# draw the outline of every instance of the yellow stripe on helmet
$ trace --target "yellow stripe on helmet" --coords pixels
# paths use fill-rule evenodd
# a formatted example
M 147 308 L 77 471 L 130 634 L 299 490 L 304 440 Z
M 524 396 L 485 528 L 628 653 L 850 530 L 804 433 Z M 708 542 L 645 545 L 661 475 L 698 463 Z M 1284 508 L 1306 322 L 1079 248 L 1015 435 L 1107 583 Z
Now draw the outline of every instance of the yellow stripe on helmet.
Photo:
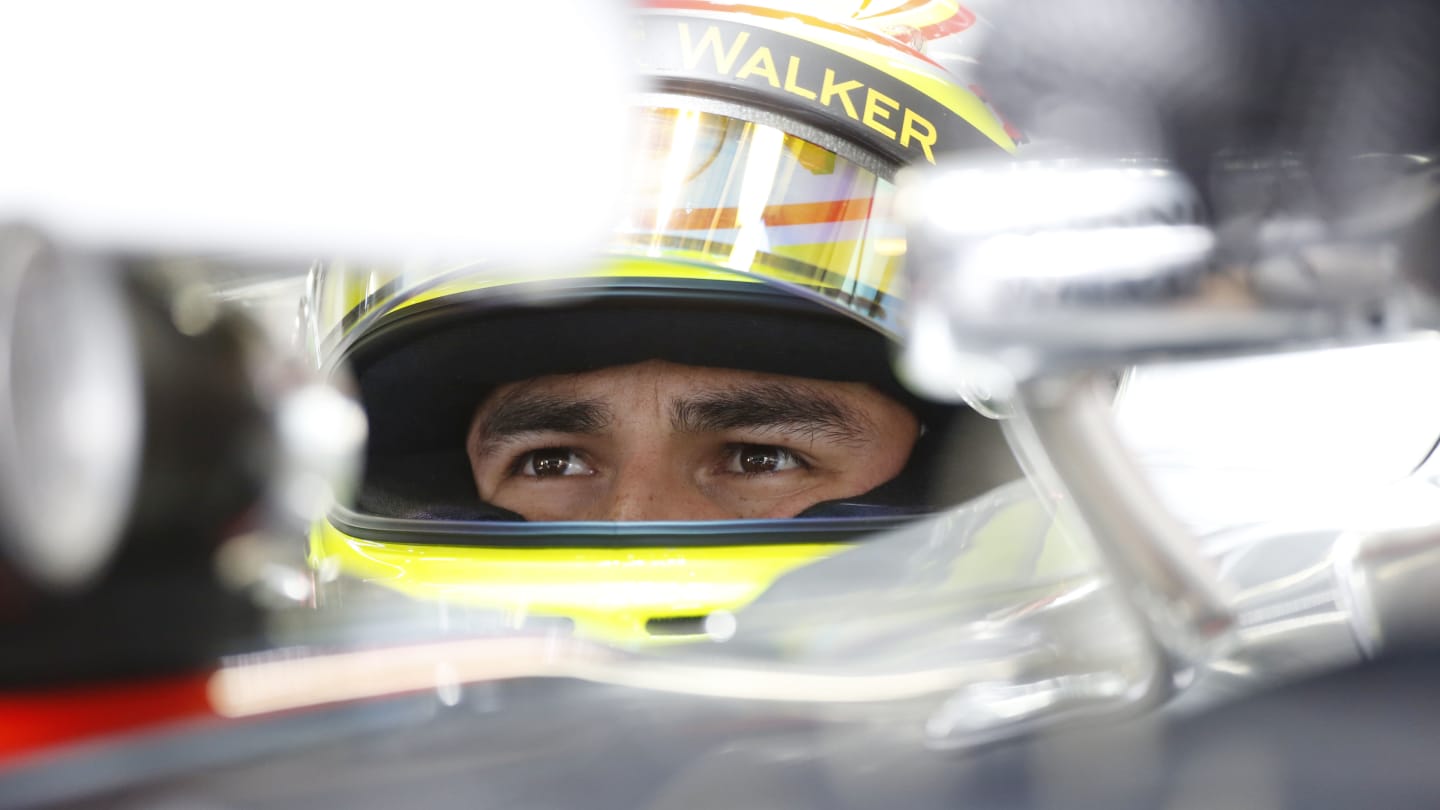
M 659 548 L 508 548 L 429 545 L 369 541 L 347 535 L 326 521 L 315 525 L 310 538 L 310 564 L 321 571 L 387 587 L 414 598 L 496 610 L 511 614 L 569 618 L 579 634 L 619 643 L 675 639 L 651 632 L 651 620 L 701 618 L 717 611 L 735 611 L 749 603 L 785 572 L 828 556 L 846 547 L 842 544 L 782 544 L 727 547 Z

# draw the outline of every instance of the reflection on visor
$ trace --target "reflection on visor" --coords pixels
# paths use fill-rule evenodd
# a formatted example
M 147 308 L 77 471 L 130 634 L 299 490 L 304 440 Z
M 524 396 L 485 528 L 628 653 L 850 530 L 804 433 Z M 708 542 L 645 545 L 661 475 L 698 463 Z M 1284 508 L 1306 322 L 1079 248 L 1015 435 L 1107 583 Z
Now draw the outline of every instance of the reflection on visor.
M 903 293 L 900 270 L 906 242 L 893 218 L 894 185 L 832 150 L 769 126 L 696 110 L 654 107 L 641 109 L 633 200 L 617 232 L 614 253 L 669 264 L 675 274 L 690 278 L 739 275 L 792 285 L 800 292 L 852 312 L 884 332 L 898 337 L 897 304 Z M 311 278 L 307 339 L 319 365 L 340 353 L 348 335 L 361 333 L 396 309 L 444 296 L 529 280 L 565 281 L 621 273 L 613 262 L 555 268 L 433 265 L 375 267 L 330 260 Z
M 694 110 L 648 108 L 643 113 L 640 166 L 636 186 L 640 196 L 621 229 L 619 249 L 652 257 L 670 257 L 707 263 L 803 286 L 895 330 L 883 301 L 896 295 L 904 243 L 897 228 L 889 224 L 894 185 L 832 151 L 772 127 Z

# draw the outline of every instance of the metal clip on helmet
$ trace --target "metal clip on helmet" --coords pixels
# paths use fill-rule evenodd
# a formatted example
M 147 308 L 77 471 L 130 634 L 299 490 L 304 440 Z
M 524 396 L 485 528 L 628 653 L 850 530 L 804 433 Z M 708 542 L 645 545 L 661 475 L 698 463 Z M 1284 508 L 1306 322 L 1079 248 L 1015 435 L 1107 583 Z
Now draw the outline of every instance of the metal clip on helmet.
M 1016 142 L 982 99 L 916 45 L 938 54 L 976 21 L 955 7 L 826 18 L 756 6 L 678 1 L 652 4 L 634 18 L 638 63 L 653 84 L 641 101 L 634 200 L 616 234 L 611 252 L 591 266 L 543 270 L 479 266 L 421 272 L 324 265 L 314 271 L 307 315 L 319 363 L 353 370 L 372 425 L 365 480 L 355 508 L 336 507 L 311 535 L 311 556 L 323 582 L 368 580 L 417 596 L 573 620 L 579 631 L 623 641 L 696 633 L 707 614 L 742 607 L 783 572 L 827 556 L 871 532 L 989 488 L 1015 474 L 996 427 L 965 408 L 926 402 L 909 393 L 891 372 L 891 353 L 905 331 L 897 316 L 905 238 L 889 220 L 897 169 L 960 148 L 1012 152 Z M 868 383 L 913 409 L 924 432 L 900 477 L 856 497 L 818 504 L 795 519 L 673 522 L 531 522 L 479 499 L 465 452 L 465 432 L 478 404 L 495 386 L 544 374 L 575 373 L 656 359 L 685 364 Z M 973 442 L 976 478 L 937 487 L 925 467 L 958 434 Z

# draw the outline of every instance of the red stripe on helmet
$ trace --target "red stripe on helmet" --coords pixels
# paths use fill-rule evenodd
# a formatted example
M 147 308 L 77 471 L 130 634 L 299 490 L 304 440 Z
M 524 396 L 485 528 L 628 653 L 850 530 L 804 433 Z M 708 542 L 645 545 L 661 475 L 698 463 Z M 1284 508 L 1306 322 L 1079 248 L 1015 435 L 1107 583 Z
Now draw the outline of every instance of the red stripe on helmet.
M 922 37 L 927 41 L 936 39 L 963 31 L 973 26 L 977 19 L 975 14 L 962 6 L 957 5 L 954 13 L 949 17 L 939 22 L 920 29 Z
M 865 29 L 791 11 L 740 4 L 721 4 L 697 0 L 641 0 L 640 5 L 644 8 L 678 10 L 712 11 L 747 14 L 775 19 L 794 19 L 808 25 L 842 33 L 893 48 L 913 58 L 919 59 L 943 70 L 943 66 L 897 39 Z
M 956 3 L 950 15 L 939 21 L 919 28 L 919 32 L 924 40 L 933 40 L 968 29 L 977 21 L 977 15 Z M 934 0 L 908 0 L 901 4 L 857 19 L 872 20 L 881 20 L 889 16 L 901 15 L 920 10 L 936 1 Z
M 760 217 L 766 226 L 777 227 L 863 220 L 869 218 L 874 200 L 867 197 L 832 201 L 779 204 L 766 206 Z M 733 207 L 695 209 L 675 212 L 663 226 L 666 230 L 681 231 L 712 230 L 729 230 L 738 226 L 738 209 Z

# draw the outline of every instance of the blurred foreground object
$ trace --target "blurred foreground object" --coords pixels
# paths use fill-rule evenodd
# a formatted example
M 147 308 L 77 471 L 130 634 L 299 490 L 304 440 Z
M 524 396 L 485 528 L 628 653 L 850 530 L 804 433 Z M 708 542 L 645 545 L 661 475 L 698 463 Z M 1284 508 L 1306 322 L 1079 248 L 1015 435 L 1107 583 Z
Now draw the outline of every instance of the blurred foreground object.
M 990 412 L 1013 414 L 1012 435 L 1034 474 L 1073 496 L 1073 504 L 1178 673 L 1245 649 L 1257 594 L 1294 593 L 1276 567 L 1238 594 L 1235 568 L 1222 577 L 1187 527 L 1170 512 L 1118 435 L 1103 385 L 1130 364 L 1400 340 L 1440 327 L 1434 231 L 1440 219 L 1439 119 L 1430 100 L 1440 95 L 1440 66 L 1429 50 L 1440 30 L 1440 12 L 1429 5 L 1396 0 L 1360 8 L 1337 3 L 1119 2 L 1096 5 L 1059 1 L 1016 6 L 1000 16 L 981 75 L 1019 120 L 1037 133 L 1037 147 L 1016 163 L 975 156 L 902 178 L 900 206 L 909 221 L 914 335 L 900 362 L 908 380 L 933 396 L 969 401 Z M 1389 522 L 1307 526 L 1306 540 L 1369 569 L 1409 548 L 1412 564 L 1427 566 L 1440 515 L 1412 508 Z M 1414 586 L 1396 584 L 1395 600 L 1360 587 L 1376 575 L 1349 569 L 1335 572 L 1340 603 L 1360 589 L 1366 594 L 1349 608 L 1350 629 L 1368 654 L 1379 648 L 1367 638 L 1434 635 L 1411 622 L 1383 621 L 1393 632 L 1365 626 L 1367 615 L 1401 615 L 1394 601 L 1417 605 Z M 1287 532 L 1256 529 L 1243 547 L 1278 548 Z M 1433 494 L 1433 482 L 1418 481 L 1416 490 Z M 1374 598 L 1387 607 L 1360 608 Z
M 1327 214 L 1354 213 L 1365 207 L 1368 173 L 1351 160 L 1357 156 L 1423 154 L 1440 145 L 1440 112 L 1434 104 L 1440 71 L 1432 46 L 1440 32 L 1440 8 L 1423 0 L 1377 0 L 1362 6 L 1340 0 L 1283 0 L 1260 4 L 1236 0 L 1111 0 L 1101 3 L 1078 0 L 1041 0 L 996 10 L 994 32 L 978 70 L 990 91 L 1005 101 L 1006 115 L 1073 153 L 1101 158 L 1166 157 L 1199 188 L 1216 221 L 1259 209 L 1266 186 L 1253 186 L 1237 199 L 1226 192 L 1234 187 L 1211 172 L 1252 156 L 1275 168 L 1300 167 L 1299 188 L 1314 194 Z
M 1068 368 L 1117 367 L 1146 359 L 1385 339 L 1440 320 L 1434 296 L 1440 285 L 1435 235 L 1440 228 L 1440 113 L 1432 102 L 1440 93 L 1440 67 L 1431 50 L 1440 33 L 1440 7 L 1411 0 L 1386 0 L 1364 6 L 1321 0 L 1257 4 L 1223 0 L 1186 0 L 1159 4 L 1126 0 L 1100 4 L 1048 0 L 1005 9 L 979 71 L 1013 117 L 1044 136 L 1019 164 L 972 160 L 916 181 L 906 196 L 916 231 L 910 251 L 928 310 L 916 313 L 917 328 L 938 339 L 912 363 L 958 364 L 949 377 L 979 376 L 996 397 L 1017 380 Z M 954 357 L 939 349 L 944 318 L 954 331 Z M 946 375 L 917 370 L 916 381 Z M 986 362 L 965 361 L 985 352 Z
M 207 660 L 248 631 L 253 609 L 217 579 L 215 552 L 227 539 L 280 522 L 298 528 L 353 471 L 364 435 L 363 417 L 349 400 L 306 375 L 298 362 L 285 360 L 246 318 L 213 302 L 201 280 L 178 262 L 173 265 L 61 247 L 30 227 L 0 227 L 0 349 L 0 503 L 0 636 L 8 653 L 0 667 L 0 680 L 7 683 L 156 672 Z
M 0 54 L 0 92 L 8 125 L 0 136 L 0 218 L 31 220 L 75 245 L 141 251 L 256 250 L 287 257 L 336 254 L 397 261 L 485 256 L 539 261 L 579 256 L 603 241 L 612 224 L 607 217 L 624 184 L 625 102 L 635 87 L 625 55 L 619 6 L 570 0 L 535 10 L 524 4 L 475 4 L 438 0 L 370 4 L 257 2 L 229 8 L 202 8 L 174 0 L 147 0 L 121 8 L 87 0 L 55 3 L 24 0 L 0 6 L 0 26 L 10 41 Z
M 918 292 L 913 328 L 929 342 L 906 357 L 917 384 L 940 395 L 1003 399 L 1021 380 L 1088 367 L 1117 369 L 1137 362 L 1394 339 L 1415 328 L 1440 324 L 1440 307 L 1430 292 L 1440 276 L 1433 254 L 1406 250 L 1414 238 L 1431 233 L 1440 217 L 1440 164 L 1418 156 L 1377 168 L 1361 211 L 1334 221 L 1322 218 L 1308 195 L 1296 199 L 1306 169 L 1258 158 L 1240 165 L 1228 162 L 1217 170 L 1217 184 L 1274 186 L 1233 222 L 1209 223 L 1201 195 L 1180 171 L 1158 160 L 1072 158 L 1011 163 L 973 162 L 911 178 L 902 200 L 914 224 L 908 251 Z
M 93 578 L 108 560 L 119 529 L 127 519 L 138 473 L 142 425 L 141 375 L 134 328 L 128 317 L 121 280 L 113 273 L 57 256 L 54 247 L 35 231 L 12 226 L 0 230 L 0 322 L 4 352 L 0 383 L 4 450 L 0 454 L 0 495 L 5 564 L 24 580 L 52 587 L 72 587 Z

